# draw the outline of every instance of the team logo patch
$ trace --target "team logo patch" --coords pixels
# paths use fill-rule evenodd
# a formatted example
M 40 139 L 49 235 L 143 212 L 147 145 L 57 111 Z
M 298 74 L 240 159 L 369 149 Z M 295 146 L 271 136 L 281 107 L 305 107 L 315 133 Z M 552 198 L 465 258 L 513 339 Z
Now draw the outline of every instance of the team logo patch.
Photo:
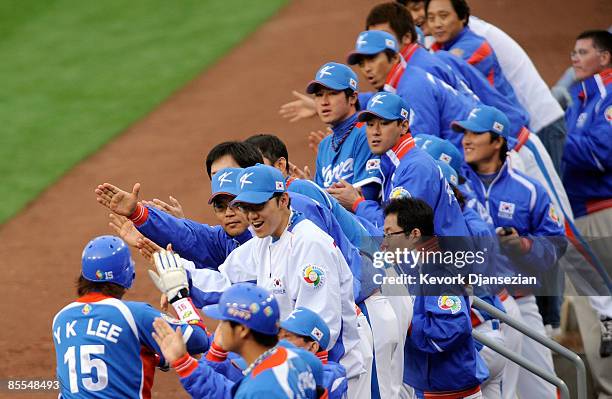
M 284 185 L 282 181 L 276 181 L 275 184 L 275 189 L 278 190 L 284 190 Z
M 263 311 L 264 315 L 267 317 L 273 316 L 274 312 L 271 306 L 266 306 Z
M 390 200 L 411 197 L 409 191 L 400 186 L 392 189 L 390 196 Z
M 82 309 L 82 313 L 85 315 L 87 315 L 91 312 L 92 308 L 91 305 L 87 304 L 85 304 Z
M 256 313 L 260 310 L 260 306 L 256 303 L 252 303 L 249 307 L 249 309 L 253 315 L 254 314 Z
M 446 311 L 450 310 L 452 314 L 454 314 L 460 311 L 462 306 L 459 296 L 440 296 L 438 299 L 438 307 L 442 310 Z
M 366 171 L 369 171 L 379 169 L 380 165 L 380 160 L 378 159 L 369 159 L 366 163 L 366 168 L 365 166 Z
M 515 211 L 515 207 L 516 207 L 514 203 L 512 203 L 501 201 L 499 206 L 498 215 L 500 218 L 511 219 L 513 218 L 513 215 Z
M 307 285 L 309 285 L 315 288 L 320 288 L 324 284 L 325 280 L 325 275 L 322 269 L 315 265 L 308 265 L 304 267 L 302 275 L 303 275 L 303 279 Z
M 607 107 L 604 114 L 607 121 L 611 123 L 612 123 L 612 105 Z
M 321 340 L 323 336 L 323 332 L 319 329 L 316 327 L 315 326 L 311 332 L 312 335 L 319 341 Z
M 440 160 L 448 164 L 450 164 L 452 157 L 449 155 L 445 153 L 441 153 L 439 157 L 439 161 Z
M 98 270 L 97 270 L 95 274 L 97 279 L 100 280 L 102 280 L 104 277 L 104 275 L 102 271 Z
M 451 53 L 459 57 L 462 57 L 464 53 L 464 50 L 459 48 L 454 48 L 450 50 L 450 54 Z
M 549 209 L 549 215 L 550 219 L 554 221 L 556 224 L 561 225 L 562 225 L 561 219 L 557 213 L 555 208 L 553 204 L 551 202 Z

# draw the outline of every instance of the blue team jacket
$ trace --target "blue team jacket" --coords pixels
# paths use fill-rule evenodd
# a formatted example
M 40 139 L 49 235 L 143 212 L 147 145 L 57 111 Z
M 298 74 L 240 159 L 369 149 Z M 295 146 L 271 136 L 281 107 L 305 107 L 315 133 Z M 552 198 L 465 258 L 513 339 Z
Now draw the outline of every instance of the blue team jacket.
M 463 59 L 480 71 L 490 84 L 496 88 L 501 94 L 516 101 L 516 95 L 511 85 L 503 74 L 495 53 L 485 38 L 476 34 L 466 26 L 454 39 L 441 46 L 437 43 L 431 48 L 435 51 L 440 50 L 446 50 L 455 55 Z
M 413 316 L 405 342 L 404 371 L 404 382 L 418 390 L 426 392 L 458 391 L 478 386 L 489 377 L 488 371 L 475 346 L 475 342 L 471 335 L 472 329 L 469 308 L 469 302 L 466 296 L 419 296 L 414 297 Z
M 539 272 L 546 271 L 554 266 L 559 258 L 564 252 L 567 244 L 565 238 L 564 227 L 559 218 L 544 187 L 537 181 L 511 168 L 506 161 L 487 190 L 475 171 L 465 164 L 462 173 L 466 178 L 470 187 L 476 197 L 486 208 L 496 227 L 514 227 L 521 237 L 528 237 L 531 241 L 531 249 L 521 257 L 519 262 L 514 258 L 514 265 L 525 271 Z
M 272 399 L 301 398 L 307 399 L 316 398 L 315 381 L 308 363 L 300 357 L 299 352 L 283 345 L 277 345 L 272 353 L 267 356 L 263 361 L 240 380 L 235 382 L 218 373 L 205 362 L 199 362 L 197 368 L 191 368 L 186 372 L 180 374 L 180 381 L 187 392 L 194 398 L 215 398 L 258 399 L 263 397 Z
M 563 165 L 564 169 L 563 180 L 575 217 L 579 217 L 612 206 L 612 67 L 600 73 L 574 85 L 571 89 L 573 104 L 567 109 L 565 118 L 568 133 L 563 156 Z
M 383 204 L 391 199 L 409 196 L 422 199 L 430 205 L 434 211 L 434 229 L 437 236 L 469 237 L 469 232 L 460 208 L 456 199 L 441 171 L 433 159 L 424 151 L 414 146 L 414 141 L 410 134 L 403 135 L 396 145 L 381 157 L 381 171 L 383 175 Z M 354 209 L 356 214 L 374 222 L 379 226 L 384 225 L 384 218 L 383 209 L 379 203 L 371 200 L 363 200 Z
M 511 95 L 503 94 L 488 82 L 480 72 L 461 58 L 457 57 L 446 51 L 439 51 L 434 55 L 438 57 L 458 74 L 461 78 L 460 82 L 464 82 L 483 104 L 496 107 L 506 115 L 511 123 L 510 132 L 513 137 L 517 137 L 523 127 L 528 127 L 529 123 L 529 115 L 522 105 L 521 105 L 513 90 Z

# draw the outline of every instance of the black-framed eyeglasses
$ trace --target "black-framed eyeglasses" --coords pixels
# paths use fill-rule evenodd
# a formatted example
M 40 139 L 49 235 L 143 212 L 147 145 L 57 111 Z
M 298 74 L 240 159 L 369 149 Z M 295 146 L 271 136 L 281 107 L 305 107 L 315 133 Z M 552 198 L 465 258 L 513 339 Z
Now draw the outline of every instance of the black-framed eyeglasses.
M 384 233 L 383 236 L 386 239 L 396 235 L 404 234 L 407 232 L 404 230 L 402 230 L 400 231 L 388 233 Z
M 226 211 L 230 206 L 231 200 L 213 200 L 212 205 L 215 212 L 222 213 L 226 212 Z

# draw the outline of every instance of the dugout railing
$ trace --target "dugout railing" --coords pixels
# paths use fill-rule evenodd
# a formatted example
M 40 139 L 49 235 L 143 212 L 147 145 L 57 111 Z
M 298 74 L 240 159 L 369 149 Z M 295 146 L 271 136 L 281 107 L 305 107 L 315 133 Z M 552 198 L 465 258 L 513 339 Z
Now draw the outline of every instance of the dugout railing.
M 572 362 L 577 371 L 577 399 L 587 399 L 587 378 L 585 365 L 580 357 L 575 353 L 549 338 L 540 334 L 528 326 L 514 319 L 498 309 L 477 297 L 473 297 L 473 306 L 486 312 L 497 318 L 509 326 L 519 331 L 539 343 L 547 347 L 552 351 Z M 512 352 L 505 347 L 491 340 L 484 335 L 473 330 L 473 336 L 476 340 L 510 360 L 554 385 L 558 387 L 561 399 L 570 399 L 569 390 L 565 382 L 555 375 L 539 367 L 532 362 L 520 355 Z

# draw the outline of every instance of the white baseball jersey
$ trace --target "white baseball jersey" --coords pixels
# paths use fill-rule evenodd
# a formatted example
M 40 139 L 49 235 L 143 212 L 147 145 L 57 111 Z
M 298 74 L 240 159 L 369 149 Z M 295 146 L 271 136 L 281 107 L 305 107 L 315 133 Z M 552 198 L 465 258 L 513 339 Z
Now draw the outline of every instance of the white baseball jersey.
M 329 235 L 301 215 L 292 212 L 289 226 L 277 240 L 270 236 L 263 238 L 254 237 L 230 253 L 225 262 L 220 266 L 218 271 L 207 269 L 192 269 L 188 265 L 184 266 L 191 271 L 193 286 L 205 292 L 220 292 L 234 283 L 245 281 L 255 281 L 260 286 L 273 292 L 279 304 L 282 319 L 287 318 L 294 308 L 301 306 L 311 309 L 322 317 L 330 329 L 329 358 L 334 361 L 340 361 L 346 367 L 348 379 L 363 373 L 363 359 L 357 348 L 359 339 L 358 335 L 353 290 L 352 274 L 341 252 Z

